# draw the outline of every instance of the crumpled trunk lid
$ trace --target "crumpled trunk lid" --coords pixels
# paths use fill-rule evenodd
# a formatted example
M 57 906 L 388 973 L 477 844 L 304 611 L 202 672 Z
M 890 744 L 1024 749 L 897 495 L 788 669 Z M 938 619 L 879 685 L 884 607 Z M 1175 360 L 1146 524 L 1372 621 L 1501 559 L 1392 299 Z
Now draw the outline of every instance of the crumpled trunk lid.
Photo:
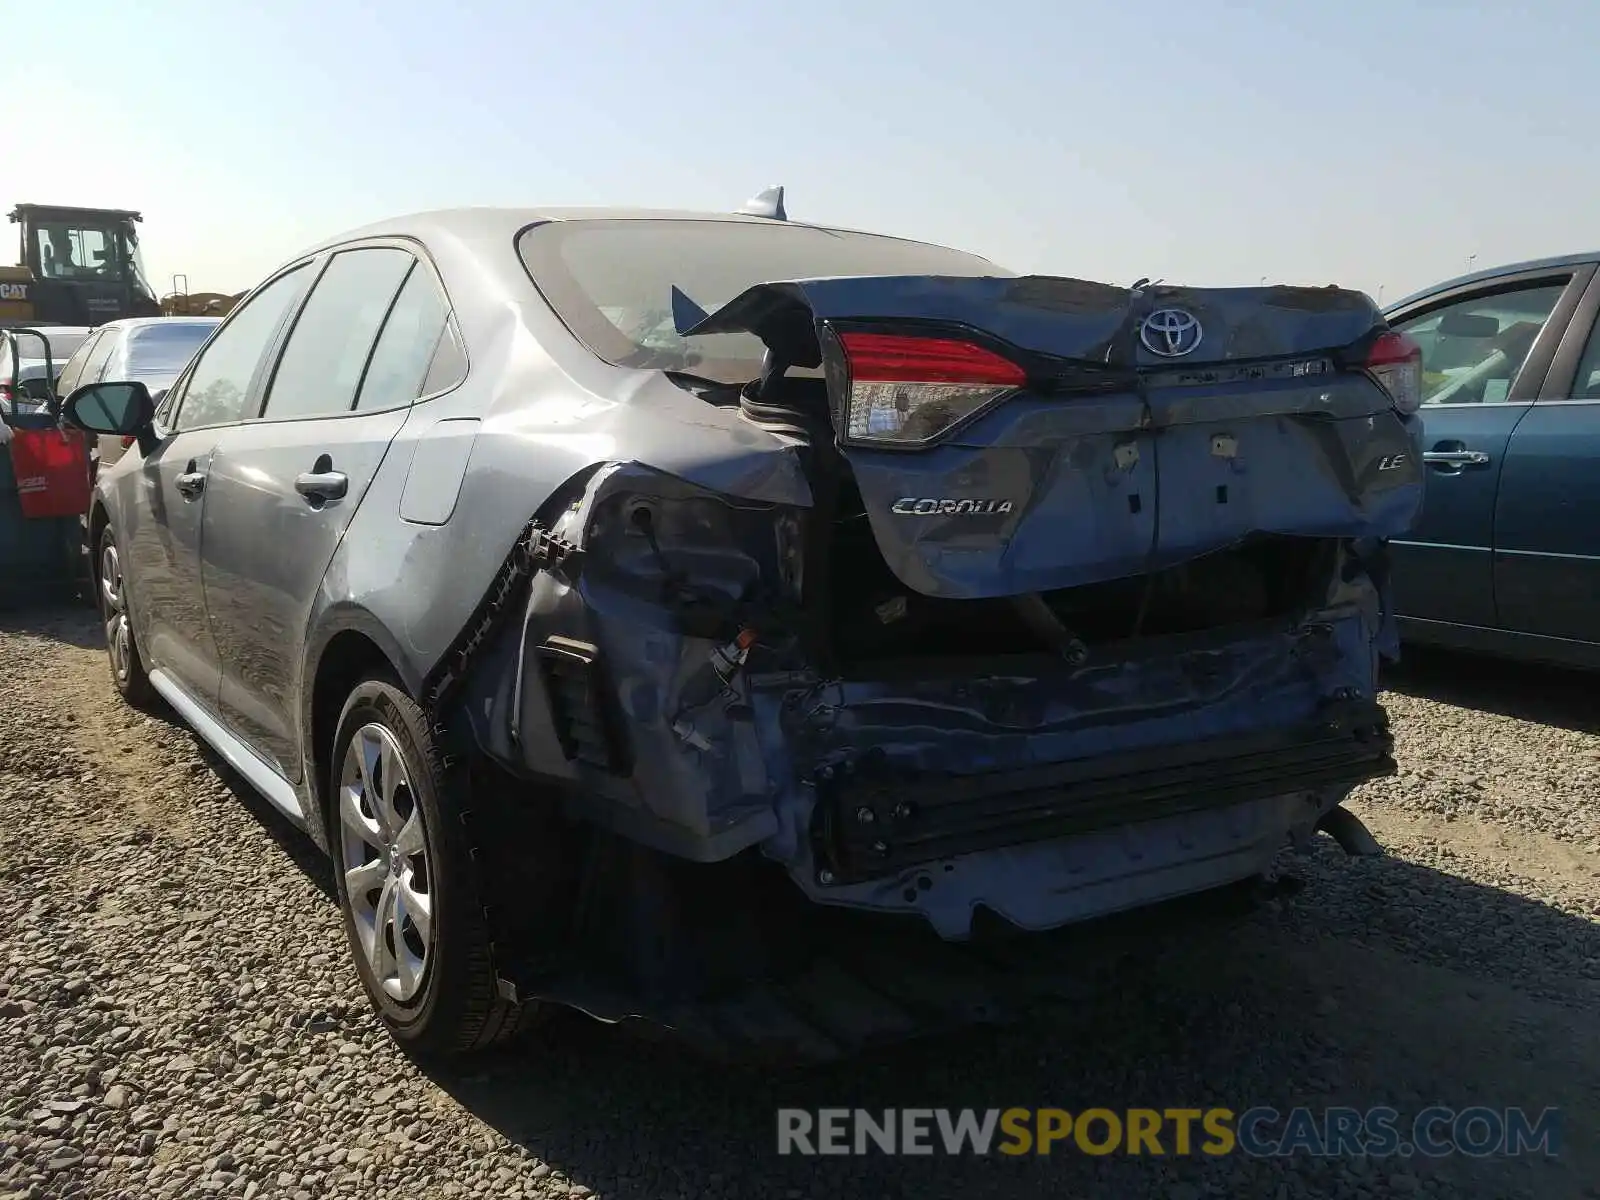
M 687 335 L 748 330 L 764 340 L 773 369 L 823 366 L 839 448 L 858 487 L 876 542 L 889 568 L 908 588 L 929 596 L 975 599 L 1062 589 L 1160 569 L 1264 533 L 1327 537 L 1388 537 L 1408 530 L 1419 510 L 1423 485 L 1413 425 L 1363 367 L 1362 347 L 1388 327 L 1366 295 L 1337 288 L 1122 288 L 1070 278 L 896 276 L 779 281 L 759 284 L 684 330 Z M 1000 358 L 1020 369 L 1002 396 L 924 445 L 900 448 L 853 437 L 851 338 L 933 338 Z

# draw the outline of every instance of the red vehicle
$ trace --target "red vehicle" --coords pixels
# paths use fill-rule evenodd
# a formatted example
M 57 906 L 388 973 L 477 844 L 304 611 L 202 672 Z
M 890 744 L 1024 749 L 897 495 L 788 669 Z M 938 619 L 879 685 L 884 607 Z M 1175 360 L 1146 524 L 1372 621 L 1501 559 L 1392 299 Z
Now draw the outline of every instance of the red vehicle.
M 88 507 L 90 484 L 88 445 L 82 433 L 60 427 L 53 390 L 54 368 L 49 339 L 37 329 L 7 329 L 3 344 L 9 352 L 8 378 L 15 382 L 0 399 L 0 602 L 16 603 L 71 594 L 84 577 L 82 518 Z M 20 343 L 34 338 L 43 346 L 44 371 L 33 375 L 23 374 Z

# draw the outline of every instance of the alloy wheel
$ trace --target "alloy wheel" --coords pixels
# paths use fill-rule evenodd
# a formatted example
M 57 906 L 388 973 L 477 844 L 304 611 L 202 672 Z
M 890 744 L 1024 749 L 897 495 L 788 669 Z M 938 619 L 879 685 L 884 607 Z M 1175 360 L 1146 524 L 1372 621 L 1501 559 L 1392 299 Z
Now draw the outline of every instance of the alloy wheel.
M 126 682 L 131 672 L 133 659 L 132 634 L 125 603 L 120 559 L 116 544 L 108 539 L 101 551 L 100 585 L 102 600 L 102 613 L 108 649 L 114 674 L 119 681 Z
M 338 797 L 341 859 L 346 894 L 360 943 L 376 985 L 389 997 L 403 1003 L 413 1000 L 424 988 L 432 955 L 433 898 L 430 842 L 422 809 L 416 797 L 399 743 L 391 731 L 379 723 L 361 725 L 348 745 L 341 769 Z

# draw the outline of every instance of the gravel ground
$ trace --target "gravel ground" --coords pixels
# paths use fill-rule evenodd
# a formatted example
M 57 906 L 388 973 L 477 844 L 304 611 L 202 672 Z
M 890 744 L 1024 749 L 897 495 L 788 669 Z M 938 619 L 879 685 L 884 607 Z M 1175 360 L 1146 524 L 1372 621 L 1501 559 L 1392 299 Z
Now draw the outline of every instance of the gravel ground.
M 93 618 L 83 611 L 0 617 L 0 1197 L 685 1197 L 1208 1197 L 1600 1197 L 1600 944 L 1600 695 L 1592 679 L 1425 657 L 1397 678 L 1387 699 L 1399 730 L 1404 775 L 1366 788 L 1352 804 L 1393 853 L 1379 860 L 1347 860 L 1327 843 L 1290 865 L 1309 887 L 1222 935 L 1177 934 L 1129 948 L 1090 1002 L 1042 1007 L 1028 1024 L 887 1051 L 844 1066 L 776 1071 L 725 1070 L 578 1018 L 559 1022 L 551 1036 L 458 1073 L 428 1075 L 400 1054 L 367 1014 L 340 932 L 327 869 L 307 844 L 175 725 L 127 710 L 114 698 Z M 1389 1105 L 1409 1115 L 1432 1103 L 1563 1109 L 1560 1158 L 1216 1159 L 1093 1158 L 1069 1151 L 1046 1158 L 779 1158 L 773 1150 L 776 1106 L 1175 1106 Z

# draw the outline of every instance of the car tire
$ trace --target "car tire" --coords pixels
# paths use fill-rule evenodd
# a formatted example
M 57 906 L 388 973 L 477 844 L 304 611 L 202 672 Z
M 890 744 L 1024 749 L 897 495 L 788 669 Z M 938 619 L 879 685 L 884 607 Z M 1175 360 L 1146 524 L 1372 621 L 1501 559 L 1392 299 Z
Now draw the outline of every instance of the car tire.
M 500 994 L 491 954 L 490 930 L 459 797 L 420 707 L 392 680 L 372 677 L 351 691 L 335 729 L 329 773 L 329 832 L 337 891 L 348 941 L 367 997 L 398 1044 L 420 1057 L 452 1057 L 510 1040 L 544 1014 L 542 1004 L 513 1002 Z
M 108 524 L 101 530 L 95 561 L 94 579 L 96 600 L 107 641 L 108 658 L 113 681 L 122 698 L 136 707 L 146 707 L 154 700 L 154 692 L 146 670 L 130 618 L 118 543 L 113 528 Z

